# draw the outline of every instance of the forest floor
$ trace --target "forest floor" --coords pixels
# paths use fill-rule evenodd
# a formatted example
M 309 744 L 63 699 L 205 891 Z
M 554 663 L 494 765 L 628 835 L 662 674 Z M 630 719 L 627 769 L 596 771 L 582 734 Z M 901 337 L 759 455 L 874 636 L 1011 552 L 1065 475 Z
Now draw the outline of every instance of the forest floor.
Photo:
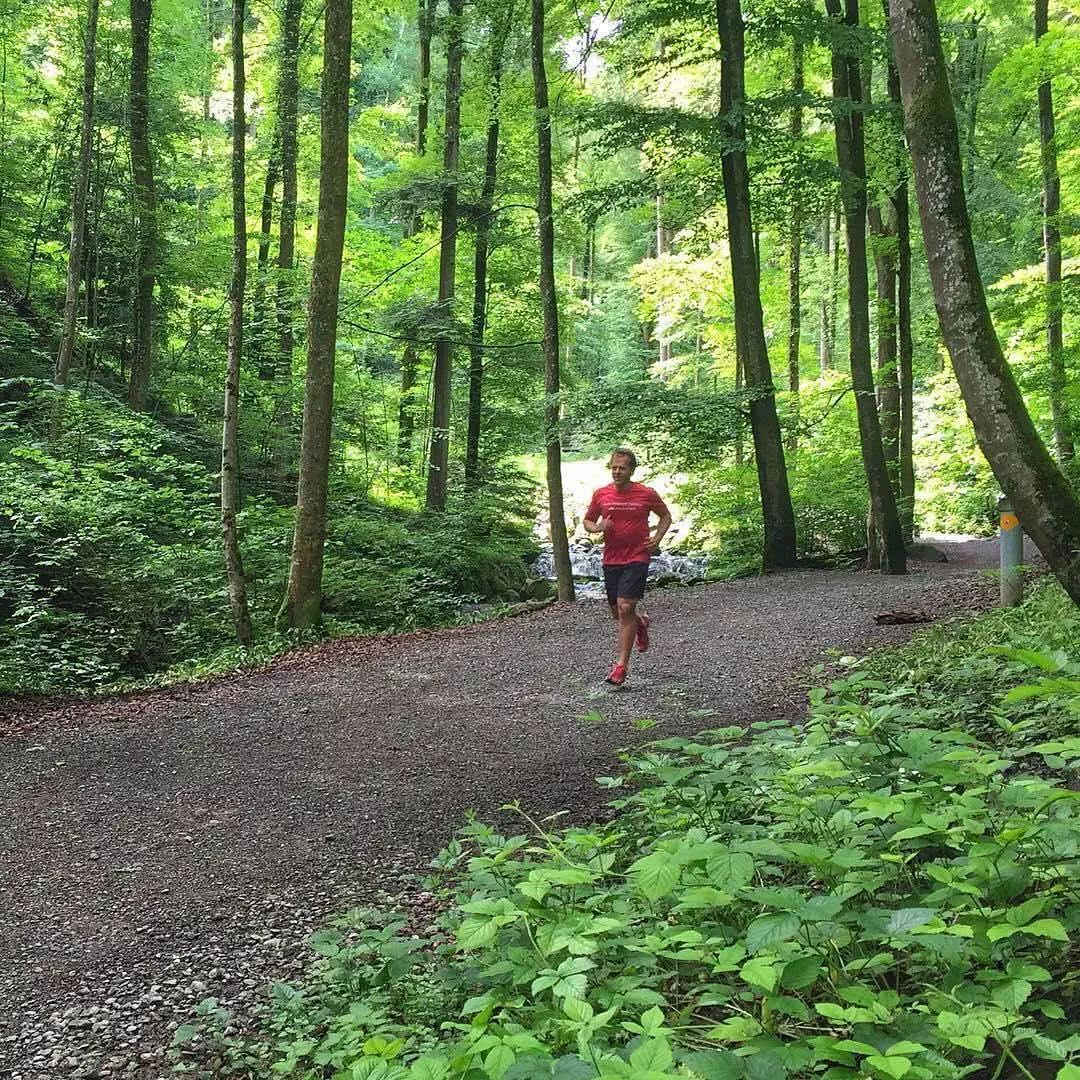
M 997 584 L 982 572 L 996 563 L 995 543 L 938 543 L 950 562 L 914 565 L 906 578 L 840 571 L 803 571 L 656 593 L 649 598 L 655 641 L 619 692 L 604 686 L 614 635 L 603 604 L 582 603 L 479 626 L 398 638 L 339 641 L 286 657 L 267 669 L 168 691 L 85 703 L 0 702 L 0 1076 L 14 1080 L 81 1080 L 92 1077 L 165 1078 L 163 1047 L 197 1002 L 212 995 L 242 1012 L 262 998 L 267 981 L 296 974 L 305 960 L 304 938 L 327 914 L 403 891 L 423 903 L 412 878 L 445 843 L 471 807 L 490 817 L 515 798 L 533 815 L 566 810 L 575 820 L 602 813 L 605 795 L 592 779 L 617 769 L 617 748 L 708 726 L 801 715 L 814 662 L 906 639 L 912 627 L 876 625 L 874 614 L 889 609 L 919 610 L 936 619 L 985 608 L 996 599 Z M 650 731 L 633 725 L 644 717 L 657 721 Z

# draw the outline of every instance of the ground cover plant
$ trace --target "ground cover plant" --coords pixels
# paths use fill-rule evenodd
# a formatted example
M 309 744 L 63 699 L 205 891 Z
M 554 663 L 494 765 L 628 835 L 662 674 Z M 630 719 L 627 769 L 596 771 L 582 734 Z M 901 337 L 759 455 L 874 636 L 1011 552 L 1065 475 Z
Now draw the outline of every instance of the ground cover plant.
M 778 721 L 666 739 L 626 756 L 624 772 L 600 781 L 612 791 L 614 817 L 596 826 L 563 828 L 516 811 L 520 832 L 471 820 L 437 861 L 435 881 L 445 907 L 432 934 L 389 911 L 351 912 L 310 941 L 318 959 L 300 984 L 276 986 L 262 1035 L 244 1041 L 219 1035 L 226 1018 L 212 1002 L 176 1035 L 177 1068 L 187 1075 L 295 1076 L 310 1080 L 586 1077 L 699 1077 L 703 1080 L 1032 1078 L 1080 1076 L 1080 987 L 1075 942 L 1080 923 L 1080 796 L 1073 781 L 1079 753 L 1080 671 L 1074 661 L 1080 621 L 1048 587 L 1023 607 L 844 668 L 843 676 L 812 692 L 805 726 Z M 989 647 L 998 651 L 988 693 L 952 699 L 945 687 L 968 662 L 976 672 Z M 1057 609 L 1069 613 L 1054 626 L 1041 620 Z M 1030 648 L 1041 632 L 1047 647 Z

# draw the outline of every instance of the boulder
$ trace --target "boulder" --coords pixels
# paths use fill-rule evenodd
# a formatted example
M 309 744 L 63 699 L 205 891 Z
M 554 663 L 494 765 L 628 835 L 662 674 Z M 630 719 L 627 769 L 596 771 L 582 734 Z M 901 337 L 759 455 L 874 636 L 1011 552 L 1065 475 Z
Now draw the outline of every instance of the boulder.
M 544 578 L 528 578 L 518 591 L 521 599 L 525 601 L 534 601 L 551 599 L 557 595 L 557 587 L 555 582 Z
M 923 543 L 912 543 L 905 548 L 909 558 L 916 561 L 943 563 L 948 562 L 947 556 L 940 550 L 929 544 Z

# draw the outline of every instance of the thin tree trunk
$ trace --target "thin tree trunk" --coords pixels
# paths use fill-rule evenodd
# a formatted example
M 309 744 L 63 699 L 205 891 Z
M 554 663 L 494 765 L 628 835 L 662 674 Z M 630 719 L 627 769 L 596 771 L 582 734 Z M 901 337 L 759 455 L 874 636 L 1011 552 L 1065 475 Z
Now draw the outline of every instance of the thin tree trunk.
M 837 350 L 836 345 L 838 335 L 840 263 L 841 229 L 841 219 L 842 207 L 838 201 L 833 212 L 832 243 L 830 277 L 829 308 L 829 352 L 834 364 Z
M 61 339 L 54 374 L 54 382 L 57 387 L 67 386 L 76 337 L 83 250 L 86 230 L 86 211 L 93 146 L 96 61 L 96 40 L 99 5 L 99 0 L 88 0 L 87 17 L 84 35 L 84 68 L 80 146 L 72 199 L 72 226 L 70 238 L 66 291 Z
M 297 165 L 298 147 L 298 115 L 300 27 L 304 4 L 302 0 L 285 0 L 281 32 L 281 52 L 278 85 L 277 112 L 282 184 L 277 261 L 278 274 L 276 291 L 279 352 L 278 362 L 283 381 L 287 384 L 291 379 L 294 344 L 295 242 L 298 193 Z
M 448 321 L 455 295 L 456 236 L 458 225 L 458 176 L 462 50 L 462 24 L 464 0 L 450 0 L 447 33 L 447 64 L 439 284 L 439 303 L 444 323 Z M 452 379 L 452 343 L 447 332 L 443 329 L 436 338 L 433 387 L 431 441 L 429 450 L 426 505 L 429 510 L 443 511 L 447 500 Z
M 1080 604 L 1080 501 L 1051 457 L 1035 429 L 993 327 L 977 265 L 964 189 L 958 132 L 933 0 L 890 0 L 890 20 L 901 84 L 908 143 L 912 154 L 919 207 L 939 321 L 976 436 L 1001 488 L 1008 495 L 1025 531 L 1030 535 L 1075 603 Z
M 418 10 L 419 60 L 419 95 L 416 134 L 416 153 L 422 156 L 426 148 L 426 137 L 429 119 L 431 72 L 431 47 L 434 19 L 438 0 L 419 0 Z
M 418 366 L 417 345 L 415 341 L 409 341 L 403 351 L 401 365 L 401 381 L 399 399 L 398 424 L 398 465 L 404 465 L 408 460 L 412 450 L 412 441 L 415 428 L 416 408 L 415 392 Z
M 1051 80 L 1047 79 L 1039 83 L 1038 94 L 1042 183 L 1043 235 L 1045 274 L 1046 329 L 1049 377 L 1049 392 L 1055 453 L 1060 462 L 1074 457 L 1074 446 L 1072 426 L 1064 399 L 1066 380 L 1063 339 L 1062 268 L 1062 249 L 1059 219 L 1061 196 L 1055 136 L 1055 120 Z M 1037 42 L 1048 31 L 1048 0 L 1035 0 L 1035 37 Z
M 898 369 L 900 392 L 900 422 L 899 441 L 900 501 L 899 510 L 906 544 L 914 540 L 914 509 L 916 481 L 914 462 L 914 348 L 912 330 L 912 304 L 911 291 L 912 271 L 908 182 L 905 177 L 894 196 L 898 243 L 897 277 Z
M 232 197 L 233 219 L 232 270 L 229 292 L 229 319 L 222 444 L 221 499 L 221 520 L 225 563 L 231 609 L 238 642 L 246 648 L 252 645 L 252 631 L 237 524 L 240 499 L 239 482 L 239 387 L 242 352 L 247 259 L 246 253 L 245 150 L 245 88 L 244 33 L 245 0 L 233 0 L 232 21 L 233 97 L 232 135 Z
M 38 206 L 27 264 L 26 276 L 23 291 L 23 301 L 27 304 L 31 303 L 33 275 L 38 248 L 44 227 L 44 221 L 63 150 L 65 131 L 60 131 L 55 144 L 52 161 Z
M 759 284 L 759 270 L 750 205 L 750 184 L 745 147 L 746 135 L 742 112 L 745 98 L 744 54 L 744 28 L 740 0 L 716 0 L 716 16 L 722 56 L 720 106 L 726 146 L 722 166 L 734 293 L 737 349 L 745 367 L 746 382 L 750 392 L 750 414 L 764 525 L 763 568 L 769 570 L 794 565 L 797 561 L 795 524 L 775 396 L 775 389 L 767 351 Z
M 822 249 L 826 262 L 826 273 L 821 294 L 819 310 L 819 366 L 822 373 L 833 367 L 832 342 L 832 333 L 830 325 L 833 280 L 831 272 L 833 236 L 831 226 L 831 217 L 832 213 L 831 208 L 822 216 Z
M 797 187 L 790 192 L 789 250 L 788 269 L 788 341 L 787 358 L 789 391 L 791 395 L 790 410 L 790 429 L 787 436 L 787 448 L 792 451 L 797 449 L 800 418 L 801 283 L 801 252 L 803 217 L 799 191 Z M 801 97 L 804 90 L 804 51 L 802 41 L 796 40 L 793 45 L 793 75 L 792 88 L 795 98 L 790 117 L 789 133 L 793 147 L 797 147 L 803 136 L 803 111 Z
M 261 203 L 260 231 L 257 252 L 257 273 L 252 308 L 254 358 L 260 379 L 272 380 L 277 372 L 269 345 L 271 338 L 272 314 L 267 305 L 267 290 L 275 191 L 280 170 L 279 154 L 276 145 L 268 160 Z
M 129 108 L 130 112 L 130 143 L 136 214 L 135 279 L 133 310 L 133 342 L 131 372 L 128 390 L 128 405 L 137 411 L 145 409 L 152 360 L 153 338 L 153 306 L 157 245 L 156 198 L 149 130 L 149 78 L 152 0 L 131 0 L 131 62 Z
M 905 142 L 899 149 L 899 166 L 902 178 L 891 198 L 897 241 L 897 305 L 896 310 L 898 358 L 899 404 L 899 510 L 905 542 L 910 544 L 914 538 L 915 475 L 913 442 L 914 432 L 914 349 L 912 329 L 911 283 L 912 279 L 908 169 L 909 156 Z M 890 57 L 888 68 L 888 89 L 890 100 L 902 116 L 902 104 L 899 78 L 894 60 Z M 883 0 L 886 23 L 888 19 L 888 0 Z
M 554 261 L 554 238 L 552 188 L 552 155 L 551 122 L 545 61 L 545 0 L 532 0 L 531 33 L 531 49 L 538 152 L 538 221 L 540 268 L 540 287 L 543 315 L 543 348 L 545 363 L 545 421 L 546 471 L 551 538 L 559 601 L 572 602 L 575 596 L 565 517 L 561 467 L 561 444 L 559 432 L 559 410 L 560 380 L 557 301 Z
M 832 50 L 833 95 L 836 102 L 835 121 L 838 164 L 841 171 L 841 193 L 846 226 L 848 273 L 849 351 L 852 382 L 855 393 L 861 446 L 871 505 L 883 546 L 882 569 L 889 574 L 906 573 L 906 554 L 898 512 L 883 449 L 871 361 L 866 239 L 867 197 L 863 129 L 861 76 L 858 56 L 846 54 L 836 42 Z M 843 19 L 850 34 L 859 24 L 858 0 L 846 0 L 846 11 L 841 13 L 840 0 L 825 0 L 828 13 L 838 23 Z
M 324 34 L 324 59 L 321 93 L 321 152 L 318 224 L 308 308 L 307 373 L 301 443 L 295 528 L 287 589 L 278 618 L 279 626 L 297 628 L 316 626 L 321 620 L 322 585 L 339 293 L 346 218 L 349 169 L 349 110 L 352 19 L 352 0 L 326 0 Z
M 656 216 L 656 256 L 659 259 L 670 252 L 670 234 L 664 223 L 663 216 L 664 197 L 662 191 L 657 191 L 655 198 Z M 666 336 L 661 336 L 658 330 L 659 361 L 663 367 L 671 360 L 671 342 Z M 658 317 L 658 323 L 664 323 L 663 318 Z
M 895 494 L 899 495 L 900 389 L 897 366 L 897 328 L 896 305 L 897 276 L 895 245 L 895 224 L 884 216 L 877 206 L 869 208 L 868 218 L 876 240 L 874 253 L 877 314 L 876 322 L 877 338 L 877 399 L 883 451 Z
M 500 103 L 503 50 L 512 24 L 513 9 L 511 8 L 503 28 L 493 42 L 489 78 L 489 99 L 484 178 L 479 198 L 474 257 L 474 286 L 467 440 L 465 466 L 466 483 L 476 484 L 479 472 L 479 448 L 482 420 L 484 359 L 484 335 L 486 330 L 488 277 L 487 268 L 492 211 L 496 189 L 500 123 Z

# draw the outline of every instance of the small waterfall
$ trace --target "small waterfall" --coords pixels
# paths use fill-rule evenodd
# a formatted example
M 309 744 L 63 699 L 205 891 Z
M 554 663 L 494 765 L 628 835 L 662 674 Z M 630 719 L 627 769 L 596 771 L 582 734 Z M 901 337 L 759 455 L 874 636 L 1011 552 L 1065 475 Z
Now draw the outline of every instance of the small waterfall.
M 605 594 L 603 583 L 602 547 L 579 543 L 572 543 L 570 547 L 571 564 L 576 583 L 576 594 L 583 598 L 603 598 Z M 675 579 L 684 584 L 703 581 L 709 566 L 709 558 L 704 555 L 684 555 L 663 552 L 652 557 L 647 580 L 653 584 Z M 531 568 L 532 575 L 550 580 L 555 578 L 554 562 L 550 544 L 545 544 Z

